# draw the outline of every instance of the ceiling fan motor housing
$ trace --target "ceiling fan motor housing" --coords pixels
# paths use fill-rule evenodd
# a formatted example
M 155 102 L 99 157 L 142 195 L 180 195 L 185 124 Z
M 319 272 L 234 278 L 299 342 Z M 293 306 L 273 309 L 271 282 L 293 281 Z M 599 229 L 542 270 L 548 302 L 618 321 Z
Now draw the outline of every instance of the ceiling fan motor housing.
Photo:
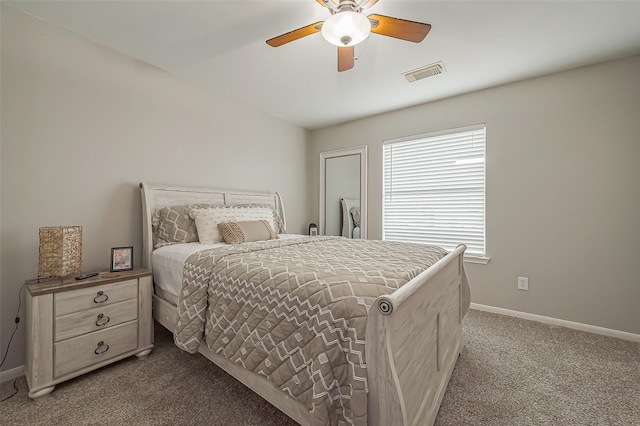
M 362 11 L 362 4 L 366 3 L 367 0 L 340 0 L 338 4 L 331 0 L 327 0 L 325 3 L 331 12 L 333 14 L 348 10 L 359 13 Z

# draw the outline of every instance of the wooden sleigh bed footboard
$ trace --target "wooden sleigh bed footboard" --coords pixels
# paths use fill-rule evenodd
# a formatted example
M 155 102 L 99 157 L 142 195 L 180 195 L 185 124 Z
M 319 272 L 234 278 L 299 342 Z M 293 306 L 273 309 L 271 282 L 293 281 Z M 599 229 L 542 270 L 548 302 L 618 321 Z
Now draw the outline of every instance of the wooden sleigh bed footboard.
M 433 425 L 451 374 L 463 345 L 462 319 L 468 309 L 470 300 L 463 262 L 465 246 L 461 245 L 393 293 L 377 298 L 368 313 L 365 348 L 367 367 L 367 410 L 368 424 L 384 426 Z M 251 201 L 253 196 L 260 201 L 271 200 L 283 212 L 278 194 L 253 193 L 233 194 L 227 191 L 141 184 L 143 207 L 143 266 L 151 270 L 151 216 L 155 209 L 194 200 L 201 202 L 207 199 Z M 312 419 L 308 408 L 279 389 L 264 377 L 247 370 L 210 350 L 203 342 L 198 349 L 200 353 L 301 425 L 311 425 Z M 155 295 L 153 305 L 154 319 L 174 333 L 177 322 L 177 307 Z
M 466 279 L 463 266 L 463 257 L 466 246 L 461 245 L 431 267 L 392 294 L 379 297 L 369 312 L 366 334 L 367 379 L 369 388 L 368 401 L 368 424 L 383 425 L 433 425 L 449 380 L 464 343 L 462 321 L 470 302 L 468 292 L 464 289 Z

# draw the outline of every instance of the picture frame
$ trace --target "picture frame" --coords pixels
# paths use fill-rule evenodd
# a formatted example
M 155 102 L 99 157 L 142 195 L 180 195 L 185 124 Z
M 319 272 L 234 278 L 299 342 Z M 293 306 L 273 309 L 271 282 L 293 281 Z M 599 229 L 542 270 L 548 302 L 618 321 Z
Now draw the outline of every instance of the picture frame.
M 111 248 L 111 261 L 110 272 L 116 272 L 133 270 L 133 246 L 124 246 L 122 247 L 117 247 Z

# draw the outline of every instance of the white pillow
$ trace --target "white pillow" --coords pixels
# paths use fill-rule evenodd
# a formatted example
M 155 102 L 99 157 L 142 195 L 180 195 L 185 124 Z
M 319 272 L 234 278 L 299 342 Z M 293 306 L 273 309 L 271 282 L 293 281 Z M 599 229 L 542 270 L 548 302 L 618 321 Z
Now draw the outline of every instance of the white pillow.
M 211 244 L 224 241 L 223 237 L 218 228 L 218 223 L 232 222 L 266 220 L 274 231 L 278 229 L 275 222 L 273 210 L 268 207 L 247 207 L 223 206 L 204 209 L 195 209 L 191 211 L 190 215 L 195 221 L 198 234 L 199 242 L 203 244 Z

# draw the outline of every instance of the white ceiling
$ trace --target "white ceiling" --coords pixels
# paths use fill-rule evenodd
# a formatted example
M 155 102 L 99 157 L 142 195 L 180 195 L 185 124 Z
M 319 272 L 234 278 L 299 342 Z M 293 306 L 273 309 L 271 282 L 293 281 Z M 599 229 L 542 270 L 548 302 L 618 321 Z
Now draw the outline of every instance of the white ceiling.
M 306 128 L 313 129 L 540 75 L 640 53 L 640 1 L 416 1 L 384 0 L 365 11 L 432 24 L 432 30 L 422 43 L 416 44 L 374 34 L 356 48 L 356 62 L 353 70 L 337 73 L 337 50 L 318 33 L 277 48 L 268 47 L 265 40 L 328 17 L 328 11 L 314 0 L 161 1 L 111 1 L 7 1 L 3 3 L 70 30 L 89 39 L 161 68 L 215 95 L 221 91 L 243 103 Z M 406 81 L 401 73 L 441 60 L 447 69 L 444 74 L 412 83 Z

